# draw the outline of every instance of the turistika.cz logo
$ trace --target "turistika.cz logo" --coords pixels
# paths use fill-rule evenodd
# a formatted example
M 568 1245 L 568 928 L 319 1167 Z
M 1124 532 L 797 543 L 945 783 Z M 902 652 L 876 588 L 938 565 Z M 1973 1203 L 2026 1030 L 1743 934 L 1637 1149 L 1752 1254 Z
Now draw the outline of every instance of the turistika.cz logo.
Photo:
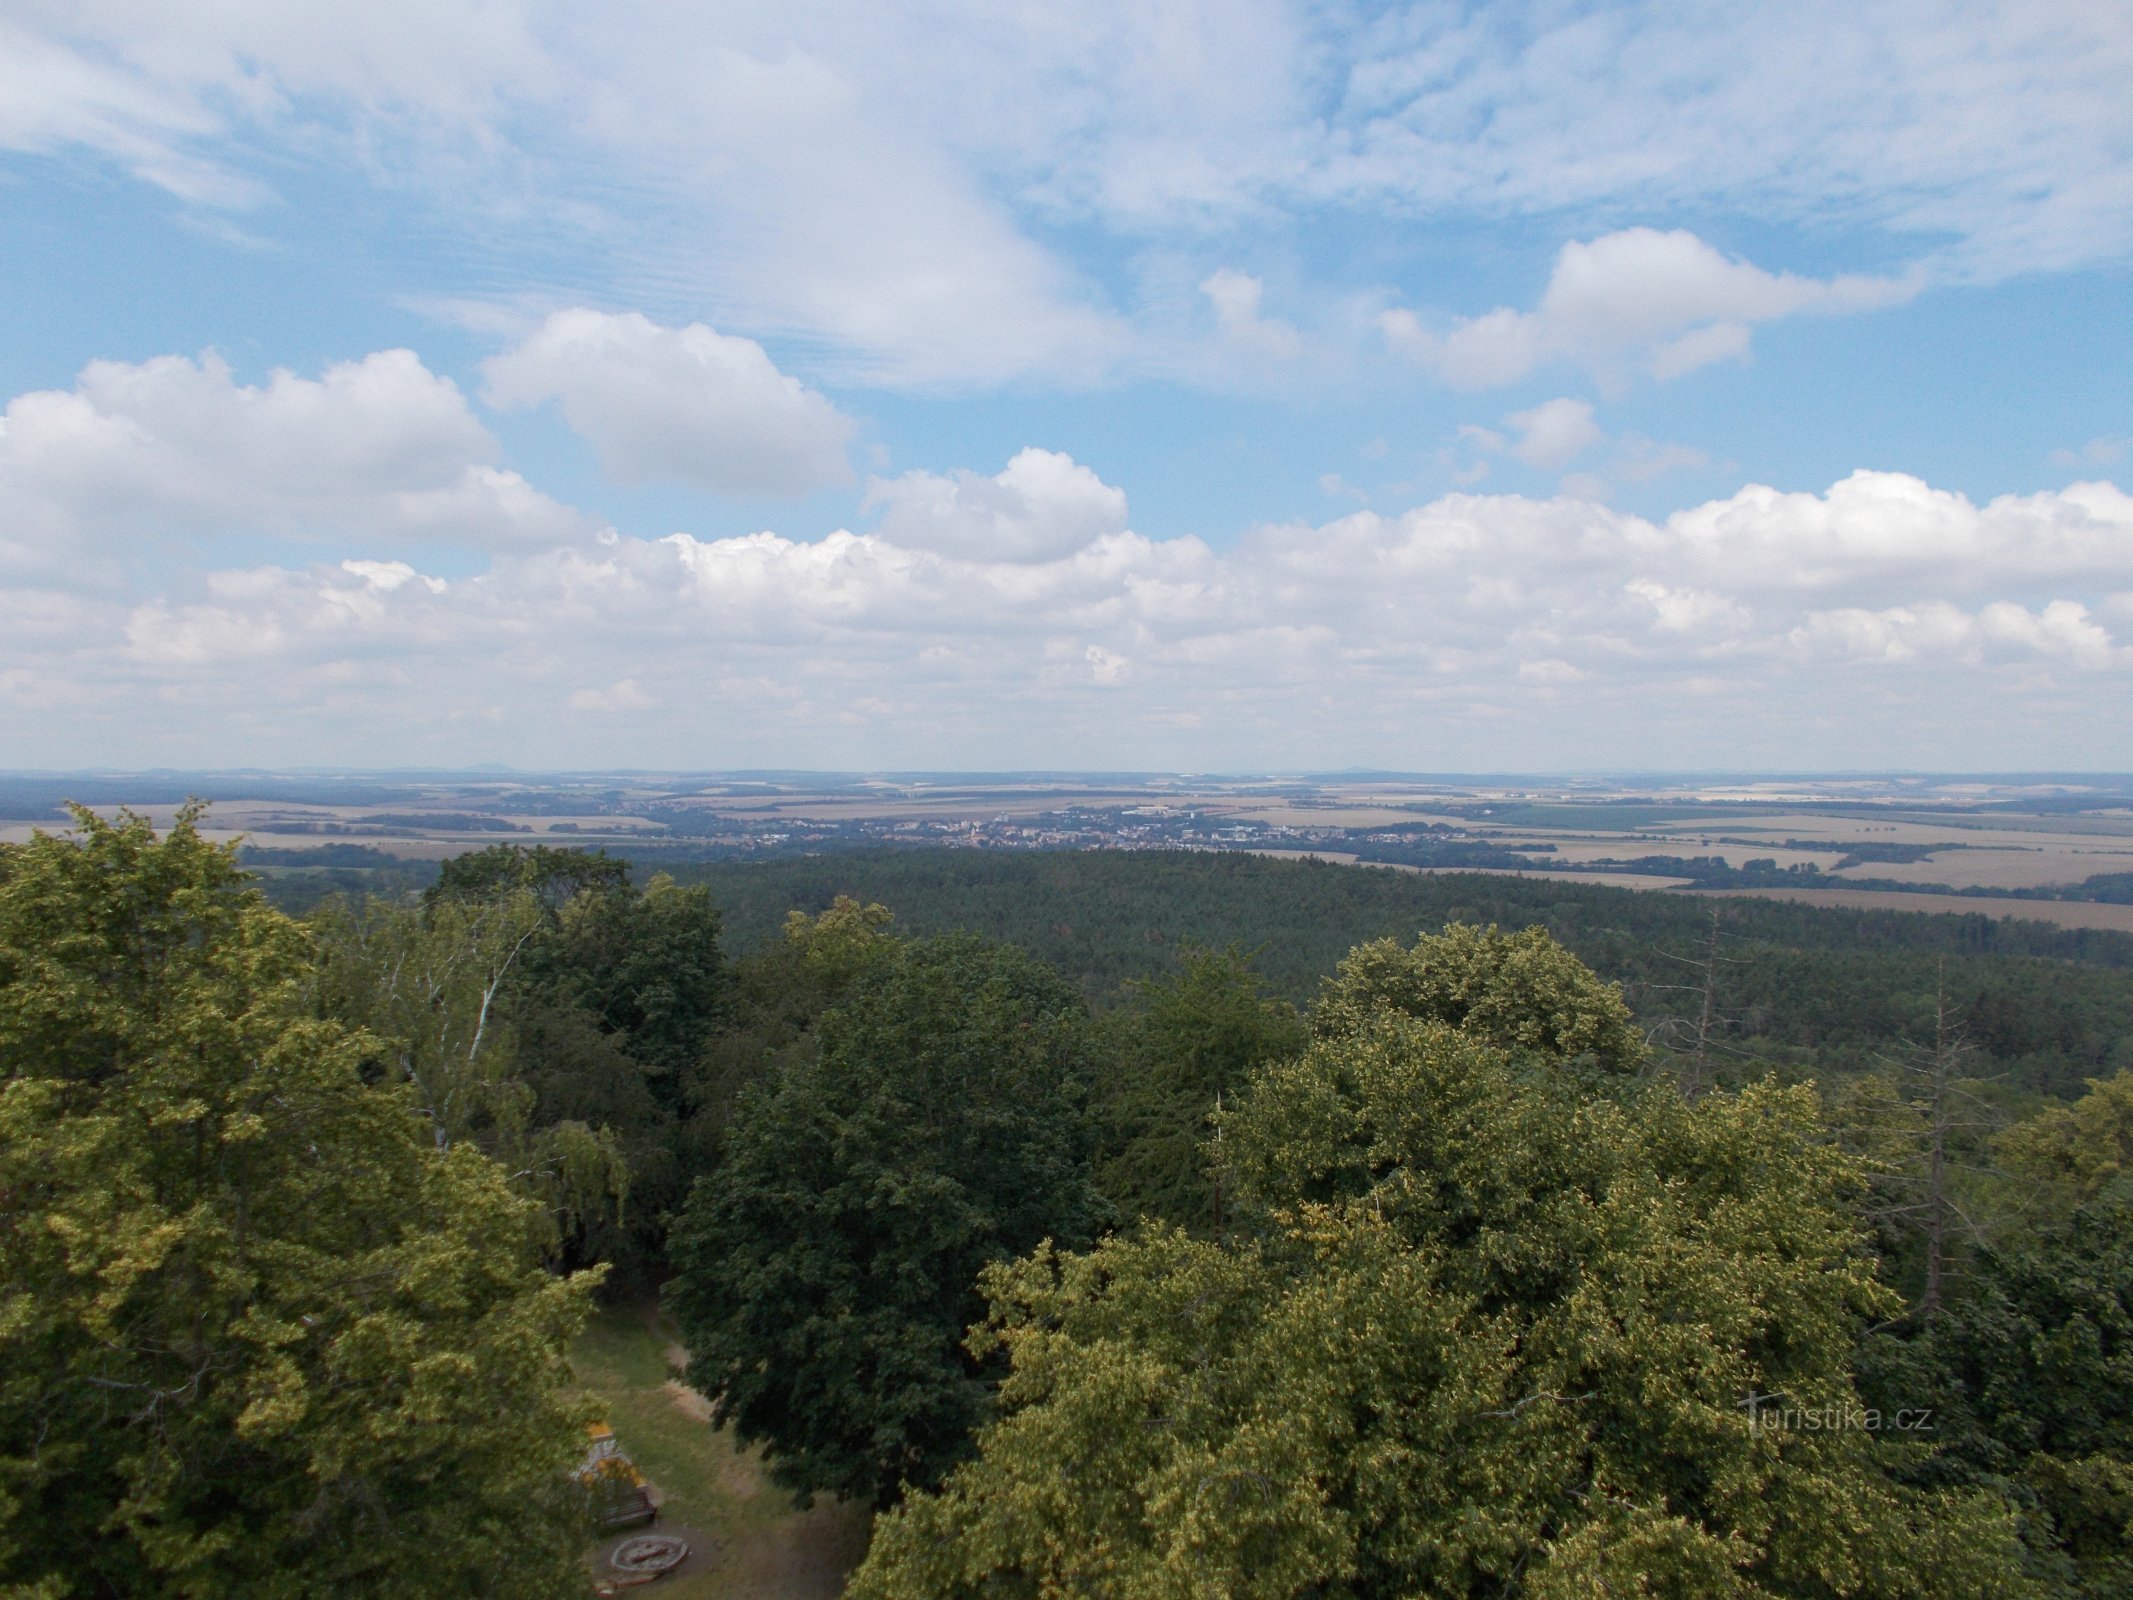
M 1890 1411 L 1864 1406 L 1852 1399 L 1821 1405 L 1799 1405 L 1783 1394 L 1750 1394 L 1740 1403 L 1749 1416 L 1751 1434 L 1765 1431 L 1828 1432 L 1851 1431 L 1911 1433 L 1933 1431 L 1934 1409 L 1929 1407 L 1906 1408 Z

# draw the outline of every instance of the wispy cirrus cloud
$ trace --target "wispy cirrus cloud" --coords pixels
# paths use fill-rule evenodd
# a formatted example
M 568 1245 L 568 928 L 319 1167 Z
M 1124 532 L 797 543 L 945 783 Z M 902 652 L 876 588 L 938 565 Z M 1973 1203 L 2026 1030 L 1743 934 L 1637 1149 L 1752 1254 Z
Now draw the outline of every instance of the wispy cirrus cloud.
M 1751 327 L 1772 317 L 1887 303 L 1916 282 L 1984 281 L 2121 259 L 2133 243 L 2133 160 L 2123 108 L 2133 32 L 2120 9 L 2077 0 L 1982 8 L 1950 0 L 1862 8 L 1837 2 L 1392 9 L 1376 16 L 1256 0 L 1210 12 L 1185 0 L 1054 9 L 945 4 L 915 13 L 820 0 L 760 11 L 621 3 L 593 18 L 533 0 L 270 10 L 226 0 L 148 11 L 118 0 L 25 0 L 0 43 L 0 147 L 35 155 L 90 151 L 198 206 L 301 205 L 308 176 L 325 170 L 426 207 L 431 232 L 461 239 L 472 284 L 437 285 L 437 294 L 546 292 L 597 275 L 627 302 L 703 315 L 726 332 L 800 341 L 819 370 L 849 381 L 970 388 L 1032 376 L 1078 384 L 1167 356 L 1191 318 L 1134 297 L 1117 270 L 1151 245 L 1206 256 L 1228 229 L 1300 233 L 1331 210 L 1476 226 L 1524 216 L 1586 241 L 1541 306 L 1397 330 L 1453 382 L 1490 384 L 1555 356 L 1668 374 L 1740 355 Z M 1696 253 L 1677 232 L 1606 232 L 1621 221 L 1716 215 L 1796 222 L 1868 261 L 1923 264 L 1812 280 Z M 1696 308 L 1686 319 L 1616 269 L 1608 239 Z M 498 239 L 534 246 L 498 270 Z M 1250 310 L 1211 257 L 1227 306 Z M 1359 285 L 1308 286 L 1335 300 Z

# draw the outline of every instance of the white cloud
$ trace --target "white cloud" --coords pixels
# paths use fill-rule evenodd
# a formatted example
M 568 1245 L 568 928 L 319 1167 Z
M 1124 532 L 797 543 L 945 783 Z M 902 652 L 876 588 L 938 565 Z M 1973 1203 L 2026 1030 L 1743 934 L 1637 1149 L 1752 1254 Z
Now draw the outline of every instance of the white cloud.
M 1677 471 L 1698 469 L 1712 465 L 1703 451 L 1684 444 L 1655 441 L 1637 434 L 1625 434 L 1616 441 L 1616 452 L 1609 469 L 1614 478 L 1633 483 L 1646 483 Z
M 1125 528 L 1122 496 L 1064 456 L 1026 450 L 998 476 L 912 474 L 891 484 L 880 529 L 815 539 L 673 537 L 501 552 L 485 574 L 443 581 L 402 560 L 232 570 L 134 605 L 1 593 L 0 686 L 65 682 L 48 707 L 23 690 L 0 741 L 0 762 L 52 761 L 96 749 L 163 750 L 181 727 L 188 759 L 509 759 L 532 765 L 643 759 L 606 714 L 642 708 L 657 683 L 664 765 L 1372 765 L 1552 767 L 1587 764 L 2109 765 L 2133 760 L 2123 708 L 2133 670 L 2133 500 L 2107 484 L 1978 504 L 1907 477 L 1859 474 L 1816 496 L 1752 487 L 1657 522 L 1565 498 L 1454 494 L 1407 512 L 1258 527 L 1227 551 L 1191 538 L 1152 541 Z
M 1045 562 L 1068 556 L 1126 528 L 1126 496 L 1066 455 L 1028 447 L 1017 454 L 1000 473 L 987 477 L 961 469 L 946 476 L 917 470 L 893 480 L 873 479 L 865 504 L 883 508 L 878 537 L 904 549 L 931 551 L 980 562 Z
M 1655 629 L 1664 634 L 1695 635 L 1738 634 L 1753 624 L 1752 615 L 1745 607 L 1723 594 L 1668 585 L 1650 578 L 1636 578 L 1623 585 L 1624 592 L 1650 606 Z
M 1199 286 L 1215 311 L 1218 326 L 1227 343 L 1246 354 L 1282 360 L 1292 359 L 1302 350 L 1301 336 L 1293 326 L 1278 319 L 1266 319 L 1260 312 L 1264 285 L 1259 279 L 1225 267 L 1206 278 Z
M 434 593 L 441 593 L 446 586 L 444 580 L 423 575 L 405 562 L 350 559 L 340 562 L 341 569 L 363 580 L 375 588 L 389 592 L 411 582 L 418 582 Z
M 601 713 L 636 711 L 652 708 L 656 703 L 652 697 L 643 691 L 633 679 L 625 678 L 617 681 L 605 689 L 581 688 L 570 693 L 566 701 L 567 708 L 574 711 Z
M 1538 306 L 1529 312 L 1504 307 L 1457 323 L 1445 334 L 1433 332 L 1411 311 L 1399 307 L 1380 314 L 1380 325 L 1390 345 L 1458 387 L 1481 388 L 1513 383 L 1550 361 L 1570 360 L 1610 376 L 1632 367 L 1667 380 L 1717 360 L 1745 357 L 1753 324 L 1804 313 L 1833 314 L 1887 306 L 1917 293 L 1918 280 L 1846 277 L 1824 280 L 1772 273 L 1724 255 L 1691 233 L 1639 227 L 1563 246 Z
M 1507 453 L 1539 471 L 1559 471 L 1581 458 L 1588 458 L 1588 468 L 1562 476 L 1557 490 L 1570 498 L 1605 503 L 1617 483 L 1647 483 L 1671 472 L 1710 465 L 1703 452 L 1679 443 L 1661 443 L 1631 432 L 1611 439 L 1599 425 L 1591 403 L 1561 396 L 1503 418 L 1507 433 L 1470 423 L 1457 428 L 1455 439 L 1475 454 L 1463 467 L 1458 464 L 1456 451 L 1447 450 L 1439 457 L 1454 481 L 1463 485 L 1483 481 L 1490 473 L 1489 457 Z M 1590 453 L 1604 445 L 1605 453 L 1594 463 Z
M 1604 437 L 1589 403 L 1561 397 L 1508 417 L 1507 422 L 1518 431 L 1519 439 L 1510 447 L 1513 454 L 1529 465 L 1545 469 L 1560 469 Z
M 757 342 L 720 334 L 701 324 L 666 329 L 637 313 L 613 314 L 576 308 L 555 313 L 518 347 L 485 363 L 486 400 L 502 408 L 523 408 L 558 400 L 571 427 L 593 445 L 608 475 L 627 484 L 668 477 L 726 494 L 796 496 L 852 478 L 845 451 L 854 427 L 824 396 L 780 372 Z
M 2053 451 L 2050 458 L 2053 464 L 2065 467 L 2084 465 L 2110 466 L 2122 460 L 2133 447 L 2133 438 L 2096 437 L 2089 440 L 2078 450 L 2061 449 Z
M 492 464 L 498 448 L 450 380 L 429 372 L 412 352 L 394 349 L 330 367 L 316 380 L 278 369 L 258 386 L 238 383 L 223 358 L 164 356 L 142 363 L 92 362 L 70 390 L 28 392 L 9 402 L 0 429 L 0 522 L 17 563 L 48 568 L 97 559 L 163 534 L 263 534 L 312 540 L 357 538 L 495 547 L 569 539 L 590 530 L 590 521 Z
M 1088 662 L 1092 680 L 1101 685 L 1116 685 L 1124 682 L 1130 671 L 1131 663 L 1127 658 L 1101 646 L 1092 644 L 1086 647 L 1083 658 Z
M 0 146 L 42 154 L 88 150 L 196 204 L 237 207 L 335 192 L 319 173 L 383 186 L 463 255 L 467 280 L 502 298 L 600 277 L 636 304 L 701 312 L 722 328 L 805 335 L 839 371 L 910 383 L 982 383 L 1031 372 L 1087 378 L 1131 357 L 1132 333 L 1090 281 L 1109 265 L 1097 247 L 1085 271 L 1041 239 L 1195 240 L 1242 221 L 1298 225 L 1338 207 L 1430 222 L 1723 214 L 1852 230 L 1878 260 L 1928 253 L 1937 282 L 2120 260 L 2133 238 L 2123 98 L 2133 47 L 2118 7 L 2074 0 L 1994 7 L 1939 0 L 1875 7 L 1821 0 L 1688 8 L 1647 0 L 1600 8 L 1393 8 L 1371 16 L 1260 0 L 1006 8 L 954 1 L 917 10 L 816 0 L 770 8 L 692 7 L 619 0 L 594 18 L 527 0 L 272 8 L 235 0 L 146 8 L 127 0 L 22 0 L 0 32 Z M 1547 333 L 1514 309 L 1438 334 L 1447 366 L 1475 383 L 1546 357 Z M 1637 361 L 1663 374 L 1739 355 L 1755 318 L 1721 307 L 1638 347 Z M 552 266 L 512 266 L 509 243 Z
M 1864 7 L 1833 0 L 1694 8 L 1635 2 L 1596 10 L 1570 8 L 1541 18 L 1522 8 L 1489 8 L 1432 17 L 1390 14 L 1354 58 L 1333 124 L 1344 136 L 1324 180 L 1345 195 L 1402 196 L 1412 207 L 1515 212 L 1733 209 L 1760 218 L 1877 225 L 1892 235 L 1952 239 L 1947 266 L 1983 276 L 2117 257 L 2133 239 L 2121 86 L 2133 64 L 2133 33 L 2117 10 L 2078 0 L 1983 8 L 1951 0 Z
M 1523 681 L 1544 685 L 1566 685 L 1583 681 L 1590 675 L 1568 662 L 1553 658 L 1520 662 L 1516 675 Z
M 1018 61 L 1017 30 L 955 18 L 939 37 L 860 7 L 829 3 L 758 15 L 622 2 L 595 21 L 512 0 L 267 11 L 239 0 L 151 13 L 120 0 L 92 0 L 24 22 L 22 54 L 0 48 L 0 146 L 40 152 L 86 147 L 190 200 L 233 207 L 302 193 L 288 155 L 333 165 L 427 210 L 430 228 L 491 269 L 506 238 L 541 253 L 597 251 L 604 281 L 635 301 L 711 306 L 720 325 L 807 334 L 851 371 L 908 383 L 987 381 L 1030 369 L 1098 372 L 1117 354 L 1118 330 L 1063 264 L 1028 239 L 942 120 L 945 106 L 995 148 L 1010 119 L 977 113 L 971 82 Z M 509 270 L 496 292 L 555 291 L 538 270 Z
M 2044 584 L 2088 590 L 2106 584 L 2133 560 L 2133 498 L 2108 483 L 2078 484 L 2056 493 L 2001 497 L 1982 510 L 1961 495 L 1934 488 L 1909 475 L 1860 471 L 1818 496 L 1750 485 L 1731 497 L 1677 513 L 1668 523 L 1673 560 L 1730 588 L 1750 592 L 1887 591 L 1931 583 L 1951 595 L 1986 595 L 2011 584 Z
M 1788 640 L 1801 652 L 1895 665 L 1941 662 L 1977 664 L 1993 653 L 2012 658 L 2055 658 L 2077 667 L 2100 670 L 2133 668 L 2133 647 L 2116 645 L 2109 633 L 2090 618 L 2088 608 L 2075 600 L 2055 600 L 2034 611 L 2010 602 L 1993 602 L 1972 613 L 1939 601 L 1875 611 L 1853 608 L 1814 612 Z

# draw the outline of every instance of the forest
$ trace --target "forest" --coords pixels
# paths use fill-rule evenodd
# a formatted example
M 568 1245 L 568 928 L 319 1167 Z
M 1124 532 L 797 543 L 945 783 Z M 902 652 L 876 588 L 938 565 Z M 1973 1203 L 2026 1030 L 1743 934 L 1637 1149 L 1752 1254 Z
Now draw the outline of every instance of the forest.
M 680 1325 L 692 1380 L 797 1500 L 833 1495 L 877 1513 L 854 1596 L 2039 1596 L 2133 1594 L 2133 938 L 2036 924 L 1680 897 L 1490 875 L 1433 876 L 1215 853 L 875 851 L 639 874 L 604 852 L 507 841 L 450 860 L 427 881 L 280 910 L 189 810 L 169 829 L 77 811 L 72 832 L 0 847 L 0 1596 L 584 1595 L 589 1511 L 569 1478 L 589 1416 L 565 1353 L 595 1303 L 658 1296 Z

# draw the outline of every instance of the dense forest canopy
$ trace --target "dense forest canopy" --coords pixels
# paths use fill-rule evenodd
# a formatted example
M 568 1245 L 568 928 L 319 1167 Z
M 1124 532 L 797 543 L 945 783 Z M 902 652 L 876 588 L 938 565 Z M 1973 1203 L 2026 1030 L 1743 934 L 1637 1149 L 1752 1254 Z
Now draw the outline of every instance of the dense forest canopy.
M 884 851 L 801 860 L 684 866 L 675 875 L 710 888 L 736 950 L 760 945 L 794 906 L 818 911 L 840 894 L 887 905 L 914 935 L 965 929 L 1017 944 L 1053 964 L 1101 1005 L 1119 1003 L 1136 983 L 1171 973 L 1187 947 L 1246 949 L 1273 993 L 1301 1006 L 1354 945 L 1459 923 L 1543 929 L 1603 977 L 1619 983 L 1646 1031 L 1697 1017 L 1713 906 L 1692 897 L 1499 875 L 1432 875 L 1276 860 L 1241 853 Z M 1973 1042 L 2011 1087 L 2066 1097 L 2079 1094 L 2087 1079 L 2133 1066 L 2133 936 L 1960 915 L 1841 910 L 1777 902 L 1726 901 L 1713 993 L 1727 1058 L 1743 1077 L 1773 1066 L 1797 1075 L 1866 1069 L 1881 1055 L 1932 1033 L 1936 993 L 1945 987 Z M 1655 1042 L 1681 1043 L 1678 1027 Z
M 299 923 L 265 904 L 227 847 L 80 814 L 75 833 L 0 852 L 0 1595 L 562 1594 L 581 1587 L 586 1507 L 566 1475 L 583 1433 L 561 1353 L 591 1294 L 665 1296 L 713 1406 L 788 1489 L 882 1508 L 860 1595 L 1038 1594 L 1980 1596 L 2105 1600 L 2133 1587 L 2133 963 L 2124 942 L 2026 925 L 1734 904 L 1486 876 L 1439 878 L 1211 854 L 861 854 L 646 877 L 601 852 L 499 843 L 383 894 L 323 900 Z

